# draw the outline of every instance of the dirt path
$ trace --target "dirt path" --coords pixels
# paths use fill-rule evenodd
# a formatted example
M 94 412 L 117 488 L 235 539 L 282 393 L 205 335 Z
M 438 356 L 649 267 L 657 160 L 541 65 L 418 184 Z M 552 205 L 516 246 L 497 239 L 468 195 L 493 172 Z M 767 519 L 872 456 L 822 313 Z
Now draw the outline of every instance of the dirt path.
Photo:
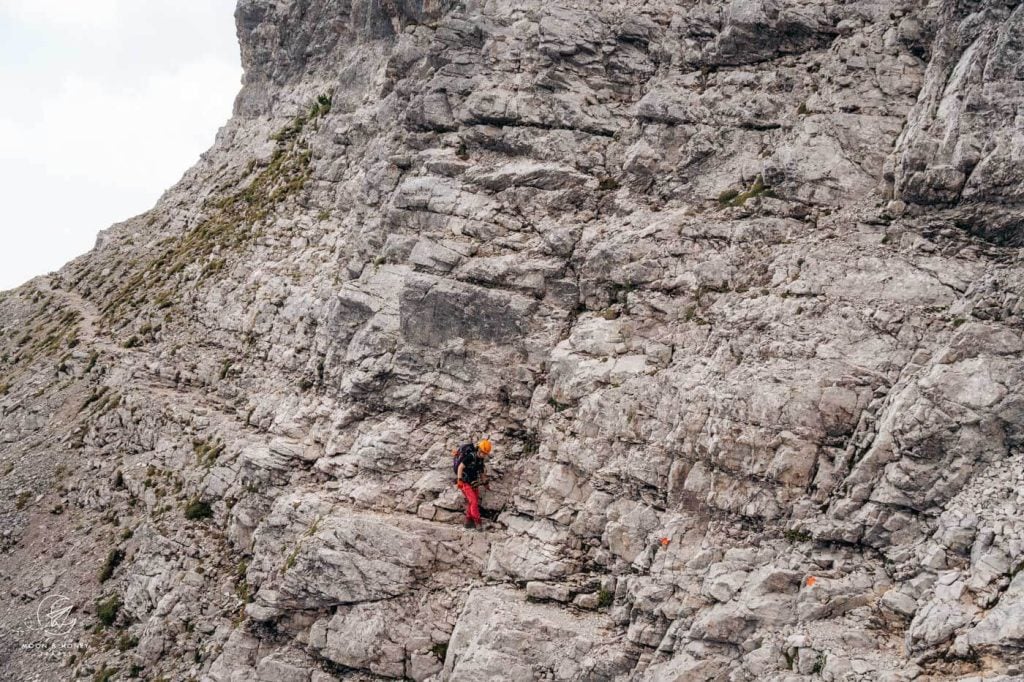
M 51 294 L 63 300 L 65 304 L 80 315 L 78 322 L 78 331 L 80 340 L 85 344 L 117 356 L 124 354 L 126 349 L 101 337 L 98 331 L 98 322 L 100 315 L 95 305 L 73 290 L 63 289 L 52 289 L 46 281 L 46 291 Z

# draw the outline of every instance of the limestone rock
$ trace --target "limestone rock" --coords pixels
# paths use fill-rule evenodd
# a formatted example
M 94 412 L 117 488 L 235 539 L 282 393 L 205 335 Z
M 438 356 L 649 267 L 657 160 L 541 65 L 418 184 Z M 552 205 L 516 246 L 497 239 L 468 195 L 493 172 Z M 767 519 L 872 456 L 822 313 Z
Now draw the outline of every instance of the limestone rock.
M 516 680 L 532 680 L 546 669 L 558 679 L 573 679 L 610 675 L 621 669 L 625 662 L 612 644 L 615 639 L 610 622 L 604 617 L 596 615 L 575 615 L 559 609 L 527 603 L 515 592 L 499 588 L 481 588 L 470 594 L 448 646 L 443 675 L 445 679 L 458 680 L 498 678 Z
M 78 679 L 134 671 L 143 679 L 253 680 L 504 679 L 940 680 L 962 675 L 1019 676 L 1024 487 L 1024 271 L 1021 267 L 1022 7 L 1013 3 L 780 0 L 715 3 L 621 0 L 596 3 L 327 0 L 239 0 L 236 17 L 245 76 L 233 113 L 212 147 L 150 211 L 104 230 L 91 252 L 0 297 L 0 581 L 6 678 Z M 494 442 L 480 531 L 463 528 L 463 495 L 453 484 L 451 449 L 486 436 Z M 53 655 L 49 623 L 66 627 L 77 658 Z

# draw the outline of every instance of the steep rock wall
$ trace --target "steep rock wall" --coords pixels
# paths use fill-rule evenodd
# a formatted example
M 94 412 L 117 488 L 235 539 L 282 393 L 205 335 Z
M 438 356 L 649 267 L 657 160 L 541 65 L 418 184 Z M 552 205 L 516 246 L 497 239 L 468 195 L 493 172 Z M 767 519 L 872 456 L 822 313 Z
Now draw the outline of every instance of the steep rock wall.
M 1019 675 L 1021 604 L 1021 286 L 1014 187 L 1021 56 L 1016 46 L 1020 8 L 1003 3 L 621 2 L 600 3 L 242 0 L 236 13 L 246 77 L 232 118 L 204 158 L 148 213 L 104 231 L 94 251 L 0 300 L 4 381 L 0 409 L 4 500 L 0 574 L 15 603 L 4 618 L 6 666 L 21 678 L 120 673 L 209 680 L 452 679 L 947 679 L 970 675 Z M 463 531 L 447 453 L 460 441 L 485 434 L 495 440 L 494 483 L 484 495 L 488 531 Z M 70 598 L 77 622 L 57 640 L 80 645 L 72 659 L 36 621 L 40 602 L 53 594 Z

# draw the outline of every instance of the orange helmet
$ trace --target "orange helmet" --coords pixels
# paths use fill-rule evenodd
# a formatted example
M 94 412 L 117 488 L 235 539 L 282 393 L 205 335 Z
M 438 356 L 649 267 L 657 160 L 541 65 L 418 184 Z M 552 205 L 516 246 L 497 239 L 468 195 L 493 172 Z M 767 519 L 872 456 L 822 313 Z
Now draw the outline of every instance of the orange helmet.
M 492 450 L 492 445 L 491 441 L 487 439 L 484 439 L 479 442 L 477 446 L 479 451 L 485 455 L 489 455 Z

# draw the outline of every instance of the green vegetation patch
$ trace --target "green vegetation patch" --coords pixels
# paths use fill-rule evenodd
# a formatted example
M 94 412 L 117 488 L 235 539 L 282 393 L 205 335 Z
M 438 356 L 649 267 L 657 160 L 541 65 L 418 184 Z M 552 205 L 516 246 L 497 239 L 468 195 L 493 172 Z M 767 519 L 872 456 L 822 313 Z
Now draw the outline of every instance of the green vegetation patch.
M 122 633 L 117 641 L 117 647 L 119 651 L 124 652 L 137 646 L 139 638 L 128 633 Z
M 3 359 L 4 363 L 25 366 L 40 356 L 61 354 L 79 345 L 79 330 L 81 315 L 78 311 L 57 306 L 51 310 L 51 304 L 54 300 L 37 292 L 32 298 L 32 302 L 40 306 L 28 321 L 32 326 L 21 334 L 13 346 L 14 355 L 4 354 Z
M 811 534 L 803 530 L 790 529 L 784 532 L 784 536 L 787 541 L 793 544 L 810 541 L 812 538 Z
M 124 559 L 124 552 L 118 548 L 114 548 L 109 552 L 103 565 L 100 570 L 98 578 L 101 583 L 106 581 L 111 578 L 116 568 Z
M 184 514 L 185 518 L 191 520 L 199 520 L 212 517 L 213 513 L 212 509 L 208 503 L 197 498 L 192 498 L 185 507 Z
M 226 445 L 218 440 L 213 441 L 193 440 L 193 449 L 198 463 L 208 468 L 214 464 L 225 449 Z
M 750 188 L 745 191 L 741 191 L 734 189 L 729 189 L 722 192 L 718 197 L 719 204 L 723 207 L 736 207 L 743 206 L 749 200 L 763 195 L 770 197 L 775 197 L 774 191 L 764 183 L 762 175 L 758 174 Z
M 97 617 L 102 624 L 106 626 L 110 626 L 115 622 L 122 603 L 120 597 L 115 594 L 104 600 L 98 600 L 96 603 L 96 611 Z

